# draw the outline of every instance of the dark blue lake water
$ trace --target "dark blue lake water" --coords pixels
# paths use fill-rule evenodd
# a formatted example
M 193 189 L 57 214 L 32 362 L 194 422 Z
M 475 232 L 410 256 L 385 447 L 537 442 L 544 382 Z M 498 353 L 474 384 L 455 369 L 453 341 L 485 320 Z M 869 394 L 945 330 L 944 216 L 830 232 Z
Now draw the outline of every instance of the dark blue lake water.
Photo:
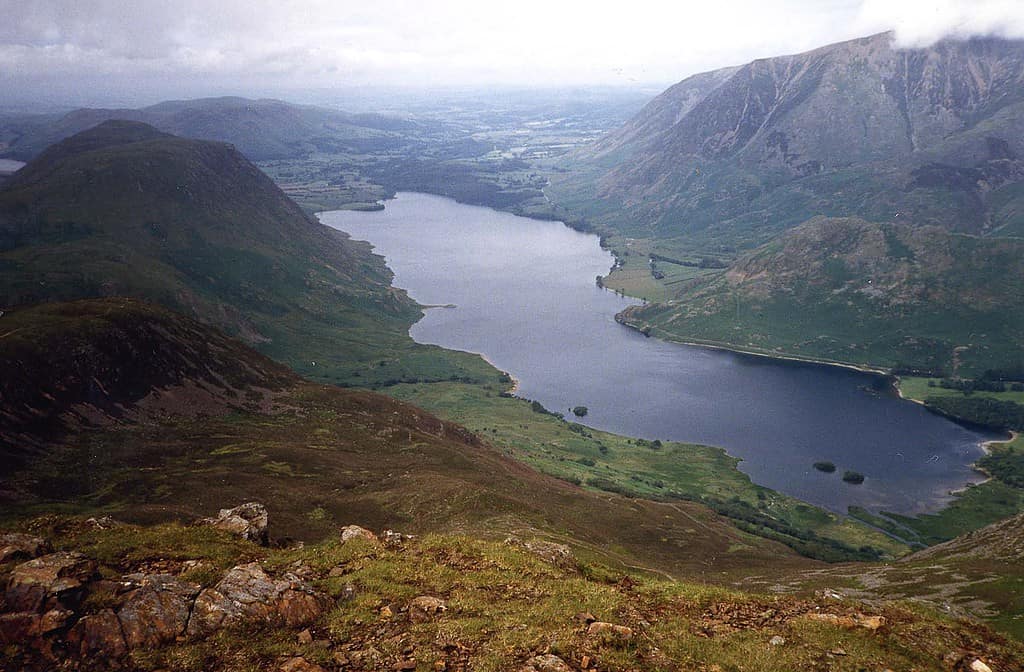
M 585 425 L 626 435 L 720 446 L 743 460 L 739 467 L 756 482 L 841 513 L 853 504 L 905 513 L 940 509 L 952 490 L 981 479 L 969 466 L 982 454 L 979 442 L 996 437 L 972 431 L 933 415 L 918 404 L 866 391 L 876 379 L 873 375 L 835 367 L 802 364 L 657 341 L 616 323 L 613 316 L 633 302 L 596 287 L 595 276 L 607 274 L 613 260 L 595 236 L 576 232 L 559 223 L 524 218 L 431 195 L 401 192 L 382 212 L 325 212 L 319 217 L 325 223 L 373 244 L 395 273 L 394 283 L 422 304 L 457 306 L 431 309 L 409 332 L 416 341 L 479 353 L 520 381 L 519 396 L 538 400 L 550 409 L 565 412 L 574 405 L 588 406 Z M 867 476 L 862 485 L 844 484 L 839 476 L 849 468 Z M 838 473 L 824 474 L 811 467 L 819 459 L 835 462 Z

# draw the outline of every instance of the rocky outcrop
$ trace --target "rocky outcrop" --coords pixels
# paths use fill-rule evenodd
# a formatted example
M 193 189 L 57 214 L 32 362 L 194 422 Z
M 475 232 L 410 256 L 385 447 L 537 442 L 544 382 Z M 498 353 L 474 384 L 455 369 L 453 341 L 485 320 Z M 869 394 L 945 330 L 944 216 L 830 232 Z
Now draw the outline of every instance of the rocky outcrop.
M 343 544 L 354 539 L 363 539 L 372 542 L 379 542 L 378 537 L 371 531 L 357 525 L 348 525 L 340 529 L 340 539 Z
M 113 659 L 120 659 L 128 653 L 128 646 L 122 629 L 120 620 L 113 610 L 107 609 L 100 612 L 81 618 L 69 631 L 66 639 L 70 652 L 87 659 L 102 656 Z
M 7 610 L 40 613 L 56 608 L 67 608 L 76 606 L 84 591 L 84 586 L 94 575 L 97 567 L 96 562 L 79 553 L 57 552 L 36 558 L 15 567 L 8 581 L 4 597 Z
M 44 539 L 23 533 L 9 533 L 0 535 L 0 563 L 21 559 L 25 560 L 36 558 L 52 550 Z
M 423 622 L 431 620 L 447 610 L 447 606 L 445 602 L 438 598 L 430 596 L 420 596 L 413 599 L 410 603 L 408 609 L 409 618 L 414 622 Z
M 127 584 L 137 587 L 129 593 L 124 605 L 118 614 L 128 648 L 153 647 L 172 641 L 185 634 L 194 600 L 199 593 L 201 587 L 167 574 L 143 575 L 136 574 L 125 577 Z
M 227 531 L 249 541 L 263 545 L 267 545 L 269 541 L 268 527 L 269 523 L 269 514 L 264 505 L 256 502 L 248 502 L 233 508 L 220 510 L 217 517 L 202 519 L 199 523 Z
M 310 625 L 324 613 L 330 602 L 326 596 L 313 590 L 307 580 L 317 574 L 305 563 L 292 563 L 291 571 L 278 578 L 272 577 L 256 562 L 234 566 L 212 587 L 206 589 L 173 573 L 196 568 L 200 563 L 194 561 L 181 563 L 151 562 L 145 566 L 167 567 L 167 571 L 130 573 L 117 580 L 100 578 L 97 562 L 79 553 L 58 552 L 42 555 L 13 566 L 3 585 L 0 600 L 0 645 L 14 645 L 41 665 L 31 669 L 50 669 L 52 663 L 67 657 L 75 661 L 89 661 L 89 669 L 108 669 L 133 651 L 157 648 L 183 639 L 206 637 L 220 629 L 260 621 L 290 628 Z M 1 537 L 9 558 L 35 554 L 49 548 L 45 540 L 27 535 L 9 535 Z M 227 509 L 220 518 L 228 521 L 239 509 Z M 245 519 L 258 521 L 255 530 L 265 523 L 265 514 Z M 294 669 L 321 669 L 316 666 L 306 668 L 295 662 Z M 89 602 L 102 607 L 89 609 Z
M 188 624 L 188 635 L 205 635 L 219 628 L 243 621 L 269 621 L 278 620 L 291 627 L 308 624 L 320 616 L 324 609 L 324 601 L 309 586 L 293 575 L 277 580 L 270 578 L 258 563 L 251 563 L 232 568 L 214 587 L 203 590 L 196 599 L 191 618 Z

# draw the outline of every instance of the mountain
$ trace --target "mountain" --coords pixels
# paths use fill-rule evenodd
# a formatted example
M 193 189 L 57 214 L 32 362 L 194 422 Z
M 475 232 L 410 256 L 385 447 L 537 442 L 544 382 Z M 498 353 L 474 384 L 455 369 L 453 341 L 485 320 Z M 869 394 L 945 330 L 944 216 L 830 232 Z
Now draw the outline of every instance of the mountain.
M 730 345 L 751 351 L 861 364 L 942 372 L 946 375 L 980 375 L 986 368 L 1011 367 L 1024 347 L 1024 241 L 1010 238 L 987 239 L 952 233 L 938 227 L 870 223 L 859 219 L 818 217 L 783 233 L 770 242 L 739 257 L 728 269 L 683 283 L 671 301 L 630 308 L 619 319 L 648 333 L 685 341 Z
M 447 362 L 441 350 L 415 346 L 407 336 L 408 326 L 419 317 L 418 307 L 403 293 L 390 287 L 390 272 L 370 250 L 309 217 L 266 176 L 230 145 L 177 138 L 137 122 L 110 121 L 55 144 L 19 171 L 0 188 L 0 304 L 8 307 L 47 301 L 120 295 L 155 301 L 224 329 L 299 371 L 310 371 L 324 381 L 375 383 L 379 379 L 429 375 L 438 365 L 425 356 L 436 352 L 438 359 Z M 423 357 L 418 372 L 378 366 L 381 356 L 393 357 L 395 352 L 414 352 Z M 487 368 L 464 357 L 454 374 L 476 375 Z
M 896 49 L 892 34 L 880 34 L 795 55 L 770 58 L 689 78 L 662 94 L 622 129 L 572 156 L 553 177 L 548 196 L 588 222 L 633 236 L 658 238 L 690 251 L 729 252 L 762 244 L 775 234 L 817 215 L 861 217 L 870 221 L 898 220 L 982 235 L 1021 235 L 1024 225 L 1024 42 L 990 38 L 961 41 L 947 40 L 922 49 Z
M 251 161 L 303 157 L 315 151 L 328 151 L 340 148 L 353 150 L 401 144 L 403 134 L 422 129 L 424 124 L 399 118 L 373 114 L 355 114 L 323 108 L 296 105 L 273 99 L 254 100 L 235 97 L 224 97 L 179 101 L 168 101 L 140 109 L 109 109 L 81 108 L 59 117 L 32 118 L 22 117 L 13 120 L 7 132 L 5 156 L 28 161 L 52 144 L 109 120 L 129 120 L 145 123 L 172 134 L 189 138 L 230 142 Z

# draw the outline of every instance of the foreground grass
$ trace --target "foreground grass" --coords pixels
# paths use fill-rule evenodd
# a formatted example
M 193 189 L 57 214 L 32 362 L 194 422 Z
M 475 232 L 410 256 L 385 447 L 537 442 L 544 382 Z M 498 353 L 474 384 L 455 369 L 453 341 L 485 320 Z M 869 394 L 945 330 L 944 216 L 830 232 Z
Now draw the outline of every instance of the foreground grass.
M 416 670 L 509 670 L 540 653 L 556 654 L 575 669 L 626 670 L 724 670 L 770 672 L 824 668 L 836 670 L 887 669 L 945 670 L 943 657 L 957 651 L 982 658 L 995 669 L 1007 669 L 1024 654 L 1021 646 L 974 622 L 951 620 L 921 605 L 891 604 L 880 607 L 804 593 L 781 596 L 648 578 L 576 559 L 554 564 L 516 545 L 457 535 L 430 535 L 390 547 L 358 539 L 342 545 L 336 538 L 314 545 L 281 549 L 261 548 L 206 529 L 168 525 L 149 527 L 124 526 L 101 530 L 56 516 L 22 523 L 19 528 L 48 536 L 58 548 L 83 552 L 100 560 L 102 573 L 112 578 L 158 561 L 200 560 L 183 576 L 202 585 L 212 585 L 223 570 L 235 563 L 258 561 L 273 575 L 306 567 L 315 587 L 335 598 L 333 607 L 313 625 L 305 642 L 286 629 L 254 625 L 225 630 L 206 640 L 178 642 L 167 647 L 135 652 L 132 663 L 140 669 L 213 670 L 275 669 L 281 660 L 295 655 L 333 668 L 341 660 L 354 669 L 388 669 L 411 659 Z M 886 625 L 876 631 L 815 620 L 821 612 L 841 617 L 867 614 L 884 616 Z M 405 610 L 412 599 L 423 594 L 442 599 L 448 609 L 429 619 L 410 619 Z M 579 614 L 631 628 L 632 634 L 621 638 L 588 634 Z M 784 644 L 769 645 L 772 637 L 782 637 Z
M 802 553 L 830 560 L 901 555 L 908 547 L 857 522 L 833 514 L 755 484 L 737 468 L 738 460 L 718 448 L 671 442 L 662 445 L 603 432 L 533 411 L 528 401 L 501 397 L 502 386 L 485 387 L 456 383 L 421 385 L 400 385 L 384 390 L 397 398 L 408 401 L 470 429 L 512 457 L 555 477 L 593 489 L 658 500 L 700 502 L 733 519 L 743 529 L 787 544 Z

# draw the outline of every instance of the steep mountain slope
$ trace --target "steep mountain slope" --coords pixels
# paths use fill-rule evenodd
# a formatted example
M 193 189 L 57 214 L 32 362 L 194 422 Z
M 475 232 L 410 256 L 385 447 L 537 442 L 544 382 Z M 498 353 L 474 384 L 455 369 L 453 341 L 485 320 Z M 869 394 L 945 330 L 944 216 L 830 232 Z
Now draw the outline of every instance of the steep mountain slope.
M 771 561 L 790 567 L 816 566 L 781 545 L 743 533 L 698 503 L 663 504 L 592 492 L 536 472 L 507 457 L 470 432 L 408 404 L 368 392 L 349 391 L 308 382 L 239 343 L 195 321 L 153 305 L 113 297 L 17 309 L 0 317 L 0 367 L 12 374 L 0 380 L 3 421 L 0 444 L 3 509 L 7 518 L 53 509 L 112 514 L 126 521 L 151 522 L 211 515 L 221 507 L 255 499 L 265 502 L 276 525 L 273 534 L 317 541 L 341 523 L 403 528 L 405 532 L 472 531 L 495 537 L 522 530 L 563 537 L 604 562 L 640 565 L 674 573 L 728 570 Z
M 736 69 L 692 77 L 654 100 L 627 128 L 573 157 L 565 172 L 553 176 L 549 196 L 595 222 L 629 234 L 679 240 L 678 245 L 708 252 L 755 246 L 781 230 L 816 215 L 857 216 L 882 222 L 893 218 L 970 233 L 1020 233 L 1024 169 L 1024 42 L 993 39 L 944 41 L 925 49 L 896 50 L 888 33 L 794 55 L 758 60 Z M 685 84 L 692 83 L 696 104 L 674 102 Z M 658 114 L 659 109 L 676 109 L 678 114 Z M 622 160 L 607 168 L 609 156 Z
M 368 365 L 390 351 L 444 357 L 438 349 L 414 347 L 405 331 L 420 313 L 404 293 L 389 288 L 390 272 L 365 244 L 357 244 L 309 217 L 260 171 L 229 145 L 176 138 L 136 122 L 110 121 L 56 144 L 22 169 L 0 189 L 0 303 L 7 306 L 97 296 L 128 295 L 155 301 L 223 328 L 300 371 L 310 371 L 321 378 L 344 383 L 367 374 L 365 385 L 383 377 L 428 376 L 438 367 L 423 356 L 416 372 Z M 485 365 L 452 354 L 456 374 L 483 375 Z
M 84 108 L 72 111 L 58 118 L 13 120 L 6 156 L 29 161 L 51 144 L 107 121 L 116 119 L 143 122 L 171 134 L 197 139 L 215 140 L 232 143 L 250 160 L 256 161 L 304 156 L 315 150 L 324 151 L 341 147 L 357 149 L 370 143 L 392 145 L 399 141 L 401 134 L 419 129 L 423 124 L 400 119 L 371 114 L 355 114 L 315 107 L 295 105 L 272 99 L 255 100 L 233 97 L 170 101 L 139 109 L 106 109 Z
M 682 285 L 676 300 L 628 309 L 619 319 L 650 333 L 679 340 L 731 345 L 754 351 L 871 365 L 942 371 L 949 375 L 979 374 L 985 369 L 1013 364 L 1024 346 L 1024 242 L 1017 239 L 986 239 L 949 233 L 939 228 L 819 217 L 799 226 L 736 260 L 727 270 Z

